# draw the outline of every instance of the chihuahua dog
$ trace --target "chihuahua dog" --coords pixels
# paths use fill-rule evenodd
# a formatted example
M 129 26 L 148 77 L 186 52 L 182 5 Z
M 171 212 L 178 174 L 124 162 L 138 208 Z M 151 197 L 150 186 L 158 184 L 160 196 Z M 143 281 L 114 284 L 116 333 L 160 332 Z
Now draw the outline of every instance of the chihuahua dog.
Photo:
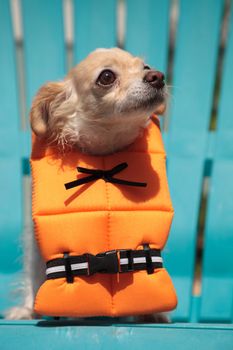
M 166 94 L 166 88 L 164 80 L 164 76 L 161 72 L 151 69 L 142 59 L 133 56 L 129 53 L 118 48 L 111 49 L 98 49 L 90 54 L 86 59 L 72 69 L 62 82 L 50 82 L 41 87 L 34 99 L 30 114 L 31 128 L 38 137 L 45 138 L 48 143 L 55 144 L 63 153 L 70 149 L 77 149 L 92 155 L 104 155 L 113 153 L 131 144 L 139 137 L 150 122 L 150 117 L 152 113 L 162 114 L 165 108 Z M 37 317 L 33 311 L 33 303 L 36 292 L 45 279 L 45 269 L 31 230 L 25 232 L 25 264 L 23 293 L 24 291 L 24 302 L 22 306 L 14 307 L 6 312 L 6 319 L 28 319 Z M 166 321 L 165 316 L 159 315 L 152 320 L 162 322 Z M 145 321 L 150 321 L 151 316 L 145 316 Z M 142 316 L 139 320 L 143 321 Z

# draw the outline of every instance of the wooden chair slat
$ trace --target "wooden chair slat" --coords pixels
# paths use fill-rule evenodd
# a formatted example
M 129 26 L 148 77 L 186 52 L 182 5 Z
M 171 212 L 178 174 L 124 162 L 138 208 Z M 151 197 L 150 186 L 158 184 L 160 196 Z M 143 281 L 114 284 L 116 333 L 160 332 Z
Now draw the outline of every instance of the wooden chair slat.
M 220 37 L 220 27 L 223 11 L 224 0 L 215 0 L 215 6 L 212 6 L 212 0 L 199 1 L 180 0 L 180 11 L 176 42 L 175 60 L 174 64 L 173 99 L 171 111 L 171 121 L 169 127 L 170 137 L 179 135 L 188 130 L 191 134 L 195 133 L 206 132 L 208 128 L 212 105 L 216 66 L 217 61 L 218 45 Z
M 178 320 L 189 320 L 191 316 L 191 307 L 196 245 L 197 226 L 204 168 L 206 146 L 208 139 L 208 128 L 211 109 L 218 49 L 218 44 L 221 19 L 223 8 L 223 1 L 217 0 L 214 7 L 211 0 L 204 1 L 200 0 L 194 1 L 180 0 L 179 18 L 176 41 L 176 49 L 174 67 L 174 75 L 173 104 L 171 110 L 170 123 L 168 135 L 168 172 L 171 195 L 175 209 L 175 216 L 168 244 L 166 258 L 168 268 L 175 279 L 180 304 L 174 314 L 174 318 Z
M 143 2 L 139 0 L 126 0 L 126 30 L 125 45 L 126 49 L 136 55 L 138 55 L 145 59 L 146 62 L 159 70 L 166 72 L 167 63 L 169 32 L 169 16 L 170 0 L 166 0 L 162 1 L 158 0 L 144 0 Z
M 1 37 L 0 44 L 0 72 L 1 76 L 0 83 L 1 105 L 0 111 L 1 123 L 1 130 L 12 132 L 18 132 L 19 128 L 19 119 L 18 96 L 17 89 L 15 51 L 13 36 L 12 25 L 11 21 L 9 4 L 7 0 L 0 1 L 0 33 Z M 1 149 L 6 148 L 7 150 L 9 145 L 5 146 L 5 143 L 1 143 Z
M 218 121 L 218 128 L 216 132 L 216 143 L 213 166 L 213 173 L 210 182 L 211 186 L 208 207 L 205 237 L 203 269 L 202 291 L 200 317 L 201 321 L 212 321 L 233 322 L 233 311 L 232 307 L 233 299 L 233 198 L 233 183 L 232 179 L 233 169 L 233 117 L 232 119 L 233 111 L 232 94 L 233 88 L 232 73 L 233 51 L 233 7 L 231 12 L 229 37 L 224 64 L 222 87 L 220 98 Z
M 222 81 L 219 108 L 219 112 L 217 124 L 217 132 L 219 133 L 223 131 L 226 131 L 230 129 L 231 134 L 233 130 L 233 120 L 232 115 L 233 111 L 232 94 L 233 87 L 232 70 L 233 45 L 233 6 L 231 6 L 231 11 L 229 25 L 229 30 L 228 37 L 226 43 L 226 51 L 224 59 L 224 69 Z
M 93 0 L 86 1 L 78 0 L 74 0 L 74 49 L 75 65 L 92 51 L 97 48 L 105 48 L 114 47 L 117 45 L 116 24 L 116 12 L 117 0 L 101 0 L 97 1 Z
M 20 154 L 19 131 L 20 126 L 19 119 L 19 114 L 17 86 L 15 49 L 14 44 L 9 2 L 8 0 L 2 0 L 0 3 L 0 61 L 0 94 L 1 98 L 0 119 L 1 130 L 0 131 L 0 172 L 1 190 L 0 213 L 0 264 L 1 284 L 4 288 L 0 288 L 0 311 L 11 303 L 9 296 L 10 282 L 9 276 L 12 276 L 22 267 L 18 258 L 19 254 L 20 236 L 22 232 L 22 178 Z
M 215 321 L 230 322 L 232 319 L 232 299 L 233 283 L 232 279 L 233 273 L 233 237 L 232 233 L 233 217 L 232 218 L 233 206 L 232 202 L 233 194 L 232 175 L 233 169 L 233 165 L 232 161 L 226 160 L 216 160 L 213 169 L 213 174 L 211 180 L 211 189 L 209 203 L 209 213 L 208 211 L 205 239 L 202 290 L 200 318 L 201 321 Z
M 27 102 L 28 110 L 30 107 L 32 99 L 39 87 L 46 82 L 56 80 L 62 79 L 66 70 L 66 60 L 64 34 L 63 21 L 63 14 L 62 1 L 52 0 L 22 0 L 22 11 L 23 25 L 24 45 L 25 67 L 26 82 Z

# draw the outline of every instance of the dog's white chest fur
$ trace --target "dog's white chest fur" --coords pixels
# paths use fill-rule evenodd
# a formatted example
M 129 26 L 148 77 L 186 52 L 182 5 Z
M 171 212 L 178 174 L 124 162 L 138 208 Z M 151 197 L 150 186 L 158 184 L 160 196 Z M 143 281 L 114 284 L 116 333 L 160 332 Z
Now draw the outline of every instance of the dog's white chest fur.
M 79 134 L 77 138 L 78 142 L 77 143 L 78 148 L 82 150 L 83 152 L 95 155 L 101 155 L 110 154 L 116 151 L 118 151 L 126 147 L 135 141 L 139 137 L 143 134 L 143 130 L 150 123 L 147 116 L 140 117 L 139 119 L 137 115 L 135 119 L 131 117 L 126 120 L 118 120 L 108 124 L 100 124 L 90 123 L 89 128 L 86 123 L 82 128 L 82 125 L 79 125 Z

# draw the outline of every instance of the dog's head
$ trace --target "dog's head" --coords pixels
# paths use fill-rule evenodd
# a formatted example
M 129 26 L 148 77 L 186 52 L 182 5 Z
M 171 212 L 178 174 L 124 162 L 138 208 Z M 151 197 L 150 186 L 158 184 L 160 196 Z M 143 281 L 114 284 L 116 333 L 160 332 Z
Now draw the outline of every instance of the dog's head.
M 149 116 L 154 112 L 161 114 L 165 104 L 165 90 L 164 75 L 160 72 L 153 70 L 139 58 L 133 56 L 127 52 L 117 48 L 111 49 L 99 49 L 90 54 L 87 58 L 71 70 L 67 77 L 61 82 L 48 83 L 40 89 L 33 102 L 30 116 L 32 129 L 39 137 L 47 137 L 62 144 L 66 143 L 75 144 L 80 142 L 83 133 L 87 130 L 90 125 L 94 128 L 102 127 L 109 130 L 116 125 L 127 128 L 127 121 L 136 125 L 145 123 Z

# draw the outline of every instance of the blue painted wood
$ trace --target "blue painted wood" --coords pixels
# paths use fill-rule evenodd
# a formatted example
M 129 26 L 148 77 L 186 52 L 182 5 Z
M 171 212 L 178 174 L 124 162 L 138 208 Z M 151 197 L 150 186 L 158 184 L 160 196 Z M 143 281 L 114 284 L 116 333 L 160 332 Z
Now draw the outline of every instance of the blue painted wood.
M 159 70 L 166 72 L 167 66 L 168 45 L 169 33 L 169 16 L 170 0 L 143 0 L 145 1 L 137 0 L 126 0 L 126 34 L 125 49 L 144 58 L 146 62 Z
M 222 85 L 222 90 L 220 95 L 220 99 L 218 121 L 216 136 L 216 144 L 213 168 L 213 173 L 210 181 L 211 187 L 208 206 L 208 211 L 205 236 L 205 243 L 203 267 L 203 279 L 200 318 L 203 321 L 212 321 L 219 320 L 223 322 L 233 322 L 233 222 L 233 184 L 232 180 L 233 168 L 233 117 L 232 119 L 233 111 L 232 94 L 233 88 L 232 73 L 233 51 L 233 7 L 231 13 L 229 40 L 228 42 L 224 65 Z
M 184 325 L 153 325 L 143 324 L 139 325 L 110 323 L 112 321 L 82 323 L 74 322 L 66 323 L 61 321 L 61 326 L 58 328 L 58 322 L 51 322 L 43 325 L 37 321 L 5 322 L 0 322 L 0 330 L 1 348 L 4 350 L 17 350 L 22 349 L 29 350 L 38 350 L 49 349 L 53 350 L 62 349 L 92 349 L 111 349 L 115 350 L 122 349 L 131 349 L 140 350 L 146 348 L 150 349 L 154 347 L 157 349 L 170 350 L 178 349 L 181 350 L 206 350 L 206 348 L 213 350 L 217 350 L 221 349 L 228 350 L 232 350 L 233 338 L 233 327 L 221 325 L 216 326 L 195 324 L 190 326 L 186 324 Z
M 200 0 L 193 1 L 181 0 L 180 3 L 176 50 L 174 66 L 174 76 L 173 103 L 171 111 L 168 139 L 168 171 L 171 195 L 175 209 L 175 216 L 167 248 L 165 259 L 169 270 L 174 278 L 175 285 L 178 293 L 179 304 L 177 310 L 174 314 L 174 318 L 180 320 L 189 320 L 191 316 L 191 308 L 197 226 L 199 207 L 200 200 L 206 147 L 208 139 L 207 134 L 211 109 L 217 56 L 220 25 L 224 1 L 216 0 L 214 7 L 211 0 L 204 1 Z
M 13 306 L 19 305 L 23 302 L 22 301 L 21 297 L 23 296 L 19 293 L 15 292 L 17 287 L 19 287 L 19 283 L 18 282 L 22 280 L 22 276 L 21 271 L 6 271 L 4 272 L 0 272 L 0 281 L 1 279 L 0 288 L 0 297 L 1 295 L 0 304 L 0 319 L 4 317 L 4 312 L 9 308 Z M 17 257 L 19 255 L 17 251 L 15 258 L 14 256 L 15 261 L 17 264 L 17 269 L 21 268 L 21 263 Z M 7 246 L 6 250 L 9 251 L 9 246 Z M 15 246 L 17 247 L 18 242 L 16 242 Z
M 18 259 L 20 254 L 19 243 L 19 239 L 22 229 L 22 189 L 21 191 L 22 179 L 20 153 L 19 124 L 19 115 L 16 72 L 15 53 L 9 4 L 9 0 L 2 0 L 0 3 L 0 51 L 0 94 L 1 98 L 0 119 L 0 170 L 1 190 L 0 213 L 0 272 L 2 288 L 0 288 L 0 309 L 4 308 L 9 300 L 7 300 L 9 292 L 9 276 L 19 270 L 21 266 Z
M 48 81 L 60 80 L 64 77 L 66 69 L 66 60 L 63 23 L 63 14 L 62 1 L 54 0 L 22 0 L 22 12 L 23 24 L 25 63 L 26 86 L 27 100 L 27 106 L 29 111 L 32 99 L 39 87 Z
M 31 131 L 32 130 L 29 129 L 21 131 L 20 136 L 21 152 L 21 156 L 24 160 L 25 159 L 29 160 L 31 149 Z
M 86 1 L 78 0 L 74 0 L 74 40 L 75 38 L 74 48 L 75 64 L 86 57 L 89 53 L 97 48 L 107 48 L 117 46 L 116 25 L 116 18 L 117 14 L 116 10 L 117 0 L 101 0 L 97 1 L 93 0 Z
M 4 0 L 0 2 L 0 72 L 1 76 L 0 83 L 1 108 L 0 109 L 1 126 L 0 131 L 1 135 L 0 152 L 1 157 L 9 157 L 16 154 L 15 145 L 14 138 L 19 132 L 20 125 L 19 120 L 18 95 L 17 90 L 16 65 L 15 58 L 15 51 L 10 13 L 9 2 L 8 0 Z M 8 134 L 13 134 L 10 138 Z

